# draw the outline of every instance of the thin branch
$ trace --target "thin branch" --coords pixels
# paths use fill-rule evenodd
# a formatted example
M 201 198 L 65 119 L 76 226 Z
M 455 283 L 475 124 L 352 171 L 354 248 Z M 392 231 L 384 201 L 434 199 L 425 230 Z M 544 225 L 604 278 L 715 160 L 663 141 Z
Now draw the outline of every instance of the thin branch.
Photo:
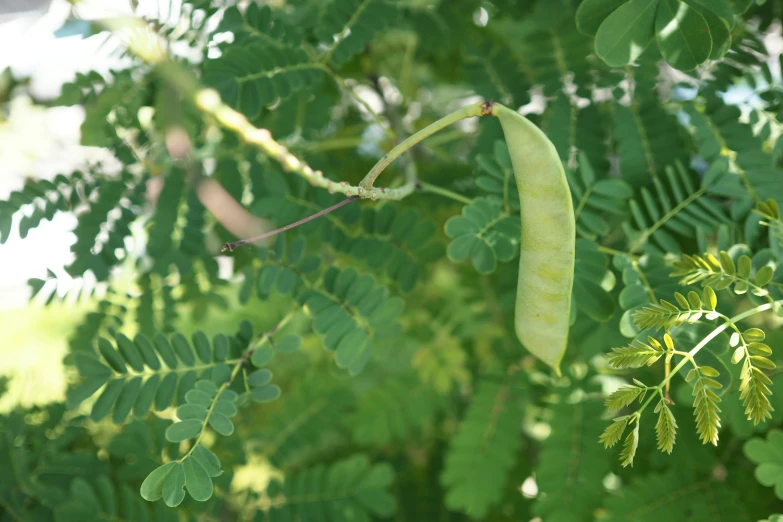
M 473 200 L 468 197 L 445 188 L 428 183 L 419 180 L 418 182 L 420 190 L 424 192 L 436 194 L 466 204 L 470 204 Z
M 273 236 L 286 231 L 290 230 L 308 222 L 312 221 L 337 209 L 359 198 L 358 196 L 351 196 L 335 204 L 312 215 L 290 224 L 272 231 L 247 239 L 245 239 L 230 243 L 226 243 L 221 250 L 221 252 L 232 251 L 236 248 L 245 244 L 256 242 Z

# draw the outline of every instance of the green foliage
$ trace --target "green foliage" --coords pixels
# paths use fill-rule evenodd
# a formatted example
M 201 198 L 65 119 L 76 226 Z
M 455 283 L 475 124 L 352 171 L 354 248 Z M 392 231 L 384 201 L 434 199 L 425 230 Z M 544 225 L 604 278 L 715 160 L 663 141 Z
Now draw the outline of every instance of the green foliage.
M 311 289 L 303 293 L 300 299 L 313 319 L 313 330 L 322 336 L 325 350 L 334 352 L 336 365 L 341 368 L 345 368 L 352 374 L 358 374 L 370 360 L 374 340 L 393 336 L 399 332 L 399 326 L 396 320 L 402 310 L 403 302 L 398 298 L 390 298 L 388 290 L 375 284 L 372 277 L 367 274 L 360 275 L 352 268 L 341 270 L 331 267 L 324 272 L 322 290 Z
M 175 513 L 158 503 L 151 512 L 145 500 L 139 498 L 137 493 L 125 485 L 118 487 L 111 483 L 110 479 L 105 476 L 99 476 L 92 484 L 83 478 L 76 478 L 71 483 L 67 500 L 54 509 L 54 519 L 58 522 L 78 521 L 90 519 L 105 520 L 135 520 L 144 519 L 159 522 L 176 521 Z
M 584 237 L 592 239 L 604 236 L 611 230 L 610 220 L 615 216 L 623 216 L 626 212 L 627 201 L 632 197 L 632 189 L 621 179 L 596 179 L 595 172 L 584 152 L 579 154 L 579 167 L 577 171 L 567 171 L 570 175 L 569 180 L 577 222 L 577 232 Z
M 452 240 L 446 251 L 451 261 L 459 262 L 470 259 L 474 267 L 479 273 L 486 274 L 494 272 L 498 262 L 509 262 L 515 257 L 520 227 L 517 219 L 511 215 L 500 200 L 487 197 L 477 199 L 462 209 L 462 215 L 451 218 L 446 225 L 446 233 Z
M 518 61 L 503 41 L 479 40 L 479 45 L 468 47 L 465 51 L 465 60 L 462 66 L 468 83 L 472 86 L 476 93 L 488 99 L 495 99 L 513 105 L 521 105 L 529 101 L 529 95 L 526 88 L 528 86 Z
M 665 252 L 680 252 L 680 246 L 676 236 L 694 237 L 697 230 L 714 233 L 718 225 L 728 223 L 729 219 L 719 204 L 705 197 L 712 183 L 718 182 L 712 177 L 705 177 L 699 190 L 695 188 L 691 174 L 684 169 L 678 162 L 675 168 L 666 167 L 666 184 L 662 183 L 660 176 L 653 180 L 654 191 L 644 187 L 640 190 L 640 199 L 630 200 L 630 211 L 633 218 L 632 224 L 626 224 L 624 228 L 632 244 L 632 251 L 645 247 Z
M 425 424 L 433 421 L 436 414 L 443 407 L 443 400 L 438 394 L 416 382 L 394 381 L 390 380 L 371 389 L 361 397 L 349 422 L 354 440 L 359 444 L 384 446 L 394 442 L 402 442 L 415 433 L 421 432 Z
M 603 449 L 594 442 L 601 430 L 600 414 L 602 410 L 598 404 L 587 402 L 570 403 L 564 402 L 553 408 L 552 432 L 545 442 L 541 453 L 537 481 L 541 493 L 534 506 L 534 512 L 543 519 L 552 521 L 583 520 L 589 519 L 592 513 L 600 504 L 599 498 L 603 489 L 602 481 L 609 469 L 609 464 L 605 459 Z
M 654 38 L 662 55 L 671 66 L 684 71 L 693 70 L 708 59 L 719 59 L 726 53 L 730 44 L 729 28 L 734 26 L 735 14 L 728 2 L 723 0 L 708 2 L 701 0 L 587 0 L 581 4 L 576 16 L 576 24 L 584 34 L 595 34 L 595 53 L 610 66 L 617 67 L 625 65 L 637 59 Z
M 357 517 L 367 520 L 370 516 L 387 518 L 396 512 L 396 501 L 388 490 L 394 479 L 394 469 L 387 463 L 372 464 L 365 455 L 356 455 L 347 459 L 338 461 L 330 466 L 319 466 L 291 475 L 283 484 L 273 481 L 268 490 L 268 506 L 262 507 L 263 514 L 262 520 L 272 521 L 298 519 L 303 520 L 318 519 L 333 522 L 352 520 Z
M 500 499 L 508 473 L 520 448 L 519 426 L 523 413 L 519 399 L 524 391 L 518 378 L 502 383 L 482 381 L 446 453 L 444 470 L 441 476 L 441 482 L 447 490 L 445 501 L 449 508 L 464 511 L 474 518 L 481 519 Z
M 315 461 L 340 438 L 340 430 L 356 399 L 351 393 L 327 380 L 319 373 L 309 373 L 308 378 L 301 381 L 301 386 L 286 394 L 285 400 L 278 401 L 278 409 L 266 417 L 257 435 L 262 453 L 274 466 L 283 470 L 296 469 Z M 321 377 L 320 382 L 315 381 L 317 377 Z
M 704 477 L 694 477 L 685 470 L 663 474 L 653 473 L 638 479 L 628 487 L 627 496 L 612 496 L 605 507 L 607 513 L 606 520 L 615 521 L 634 520 L 651 522 L 664 519 L 713 520 L 718 517 L 728 520 L 749 520 L 747 513 L 737 500 L 737 494 L 719 482 Z
M 95 182 L 92 177 L 76 170 L 70 176 L 58 175 L 52 180 L 29 180 L 20 191 L 12 191 L 7 200 L 0 202 L 0 244 L 7 242 L 12 229 L 14 215 L 20 215 L 18 226 L 19 236 L 24 239 L 30 230 L 35 228 L 45 221 L 51 221 L 58 211 L 65 212 L 75 207 L 82 202 L 84 197 L 88 197 L 95 187 Z M 19 214 L 21 209 L 32 208 L 29 213 Z
M 219 58 L 208 61 L 204 66 L 205 73 L 204 82 L 208 85 L 215 87 L 227 103 L 237 108 L 249 118 L 253 119 L 258 117 L 262 108 L 271 105 L 277 100 L 283 100 L 304 89 L 312 88 L 322 79 L 323 73 L 316 63 L 311 62 L 306 52 L 296 48 L 258 43 L 251 43 L 240 47 L 231 47 Z
M 755 472 L 756 479 L 764 486 L 773 487 L 777 498 L 783 499 L 783 433 L 779 430 L 771 430 L 767 436 L 767 440 L 756 438 L 750 440 L 745 443 L 743 450 L 748 459 L 757 465 Z
M 243 13 L 237 6 L 228 7 L 224 13 L 217 32 L 230 31 L 234 34 L 234 42 L 254 41 L 277 44 L 281 42 L 287 44 L 299 44 L 303 36 L 300 29 L 287 21 L 279 10 L 273 10 L 267 5 L 260 6 L 254 3 L 249 5 Z
M 323 6 L 319 14 L 319 21 L 314 35 L 323 43 L 329 47 L 325 57 L 336 65 L 341 65 L 355 55 L 363 50 L 376 34 L 386 29 L 396 21 L 399 11 L 394 3 L 383 0 L 332 0 Z
M 330 243 L 337 249 L 365 262 L 367 266 L 379 271 L 383 269 L 384 275 L 396 283 L 402 292 L 411 292 L 420 280 L 424 266 L 442 256 L 443 249 L 440 243 L 435 241 L 436 227 L 415 210 L 409 209 L 400 212 L 388 204 L 377 211 L 373 209 L 363 209 L 361 216 L 362 227 L 358 233 L 345 234 L 335 233 Z
M 181 333 L 176 333 L 169 338 L 159 333 L 151 339 L 142 334 L 137 334 L 133 341 L 121 333 L 114 334 L 114 343 L 102 337 L 98 339 L 97 352 L 76 353 L 74 362 L 84 380 L 70 392 L 67 403 L 70 407 L 74 407 L 103 389 L 93 404 L 90 417 L 97 422 L 111 413 L 114 424 L 122 424 L 132 412 L 135 418 L 143 418 L 152 408 L 161 411 L 186 399 L 188 391 L 194 387 L 198 378 L 207 379 L 214 385 L 224 384 L 231 374 L 229 365 L 237 361 L 228 359 L 230 342 L 223 334 L 216 335 L 211 343 L 205 334 L 199 331 L 192 336 L 192 345 Z
M 780 2 L 740 0 L 474 0 L 226 2 L 196 0 L 177 8 L 139 12 L 150 28 L 102 35 L 123 59 L 119 68 L 77 74 L 55 100 L 35 102 L 84 110 L 80 144 L 108 149 L 119 165 L 88 164 L 44 180 L 34 168 L 0 202 L 0 242 L 7 247 L 65 216 L 76 224 L 67 267 L 54 265 L 58 252 L 44 254 L 48 268 L 27 281 L 36 304 L 80 310 L 64 357 L 65 400 L 44 406 L 9 405 L 0 419 L 0 521 L 244 520 L 351 521 L 389 520 L 710 521 L 777 520 L 783 487 L 783 382 L 779 377 L 783 291 L 783 92 L 779 68 Z M 536 192 L 536 171 L 518 188 L 502 129 L 493 117 L 467 120 L 411 146 L 405 139 L 461 107 L 478 107 L 481 98 L 519 109 L 549 137 L 565 170 L 577 225 L 570 330 L 560 377 L 539 363 L 516 341 L 514 315 L 522 228 L 519 190 Z M 1 387 L 22 398 L 49 385 L 49 376 L 36 374 L 31 386 L 20 376 L 0 377 Z M 27 91 L 27 79 L 0 75 L 1 103 Z M 12 333 L 4 345 L 14 364 L 34 368 L 27 349 Z M 373 193 L 362 179 L 396 147 L 406 153 L 380 173 Z M 279 227 L 286 232 L 222 252 L 221 245 Z M 92 22 L 72 20 L 86 36 L 109 29 L 115 18 Z M 159 36 L 170 59 L 151 64 L 157 44 L 146 45 L 149 35 Z M 209 189 L 220 186 L 228 197 L 217 206 Z M 347 203 L 315 220 L 311 215 L 340 203 Z

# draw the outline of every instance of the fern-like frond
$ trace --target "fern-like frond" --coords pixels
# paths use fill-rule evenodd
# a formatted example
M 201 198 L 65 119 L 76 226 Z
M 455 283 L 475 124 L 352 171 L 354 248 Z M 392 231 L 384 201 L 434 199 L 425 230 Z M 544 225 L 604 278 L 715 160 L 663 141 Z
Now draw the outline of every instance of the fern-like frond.
M 403 301 L 396 297 L 390 297 L 388 289 L 377 284 L 370 274 L 360 274 L 353 268 L 341 270 L 330 266 L 322 275 L 322 284 L 320 289 L 310 288 L 297 297 L 313 318 L 313 329 L 322 337 L 325 349 L 335 352 L 335 364 L 355 375 L 362 371 L 371 358 L 373 340 L 397 335 L 401 329 L 397 320 L 403 308 Z
M 524 75 L 519 62 L 505 42 L 485 33 L 480 33 L 482 37 L 477 37 L 466 49 L 462 65 L 467 82 L 477 94 L 487 99 L 494 99 L 507 104 L 519 106 L 528 103 L 530 99 L 528 91 L 530 86 Z
M 398 284 L 402 292 L 411 292 L 422 276 L 422 267 L 443 255 L 443 245 L 434 241 L 436 229 L 435 225 L 423 217 L 421 213 L 412 209 L 398 211 L 392 206 L 387 205 L 378 210 L 372 209 L 364 209 L 361 216 L 363 227 L 358 233 L 345 234 L 337 228 L 330 242 L 336 249 L 347 252 L 356 258 L 365 261 L 369 269 L 383 273 Z
M 638 416 L 635 419 L 635 425 L 627 435 L 620 454 L 620 459 L 622 467 L 632 466 L 635 457 L 639 442 L 639 436 L 640 420 Z
M 572 82 L 575 87 L 576 94 L 583 97 L 590 97 L 591 72 L 595 68 L 595 64 L 588 59 L 589 54 L 584 51 L 591 43 L 589 38 L 577 31 L 571 16 L 565 16 L 563 22 L 555 26 L 531 32 L 524 40 L 523 45 L 530 62 L 530 68 L 534 82 L 543 87 L 543 91 L 546 96 L 552 96 L 561 92 Z
M 753 78 L 757 76 L 758 71 L 766 65 L 769 58 L 762 36 L 755 30 L 749 30 L 742 33 L 742 38 L 734 42 L 724 58 L 710 64 L 706 85 L 710 86 L 708 92 L 725 92 L 736 83 L 737 78 Z M 749 83 L 753 84 L 752 79 Z
M 133 412 L 134 417 L 142 419 L 153 406 L 158 411 L 169 408 L 178 393 L 177 403 L 183 402 L 187 391 L 195 385 L 197 373 L 219 385 L 227 381 L 231 372 L 227 363 L 236 362 L 226 358 L 229 354 L 229 339 L 222 335 L 215 336 L 212 344 L 203 332 L 195 332 L 191 343 L 178 332 L 169 338 L 159 333 L 152 340 L 140 333 L 132 340 L 120 333 L 114 334 L 115 344 L 102 337 L 98 339 L 97 353 L 76 353 L 75 358 L 76 366 L 84 380 L 68 394 L 68 405 L 74 407 L 104 388 L 93 405 L 90 416 L 93 421 L 99 421 L 112 412 L 113 423 L 120 424 Z
M 498 261 L 507 262 L 514 258 L 519 240 L 521 227 L 518 216 L 512 216 L 509 209 L 505 208 L 502 200 L 495 197 L 480 197 L 473 200 L 470 204 L 463 207 L 461 215 L 450 218 L 445 225 L 446 234 L 451 240 L 447 249 L 447 255 L 453 262 L 460 262 L 470 259 L 478 273 L 487 274 L 496 271 Z
M 649 389 L 645 386 L 641 385 L 624 385 L 617 390 L 608 397 L 605 402 L 606 407 L 611 411 L 618 411 L 629 405 L 637 399 L 641 402 Z
M 75 81 L 64 85 L 61 95 L 56 101 L 56 105 L 74 105 L 80 103 L 84 105 L 85 117 L 81 127 L 81 144 L 87 146 L 109 147 L 113 149 L 118 158 L 126 164 L 136 163 L 136 158 L 125 142 L 117 133 L 117 128 L 131 128 L 138 132 L 141 127 L 139 120 L 139 109 L 148 104 L 152 93 L 152 83 L 147 76 L 136 76 L 133 68 L 117 71 L 112 71 L 105 77 L 95 71 L 84 74 L 77 74 Z M 143 140 L 145 134 L 143 130 L 139 139 Z
M 599 503 L 603 493 L 602 478 L 609 471 L 610 465 L 605 456 L 604 451 L 595 441 L 601 430 L 601 405 L 594 402 L 580 402 L 575 404 L 563 403 L 555 405 L 551 422 L 552 432 L 543 443 L 536 470 L 536 481 L 540 492 L 533 507 L 533 512 L 544 520 L 588 520 Z
M 396 441 L 401 441 L 420 431 L 427 423 L 431 422 L 443 405 L 443 397 L 429 388 L 409 379 L 391 379 L 372 388 L 360 397 L 355 411 L 348 422 L 353 434 L 353 438 L 358 444 L 384 446 Z
M 390 464 L 384 462 L 372 464 L 365 455 L 355 455 L 327 466 L 323 465 L 300 471 L 285 477 L 285 481 L 273 480 L 267 489 L 268 501 L 260 504 L 262 519 L 272 522 L 287 520 L 310 520 L 313 515 L 326 522 L 347 522 L 358 519 L 369 520 L 376 517 L 387 518 L 393 515 L 397 508 L 396 500 L 389 490 L 394 480 L 394 470 Z
M 771 379 L 765 374 L 764 370 L 773 370 L 777 365 L 762 354 L 771 354 L 769 347 L 760 343 L 751 343 L 747 348 L 747 353 L 740 374 L 740 398 L 743 402 L 748 420 L 752 420 L 755 426 L 772 416 L 773 407 L 770 402 L 769 397 L 772 393 L 768 386 L 772 385 Z M 766 348 L 760 348 L 758 344 Z
M 259 451 L 276 467 L 285 471 L 301 468 L 310 464 L 321 456 L 325 450 L 344 443 L 339 433 L 354 406 L 355 401 L 353 395 L 341 388 L 324 381 L 324 377 L 319 373 L 309 372 L 303 378 L 300 386 L 287 393 L 284 400 L 278 402 L 276 410 L 264 418 L 264 422 L 257 430 L 256 436 L 259 441 Z
M 316 37 L 329 48 L 324 56 L 323 61 L 330 61 L 336 65 L 341 65 L 363 50 L 373 39 L 376 35 L 393 25 L 399 17 L 400 11 L 397 3 L 387 0 L 333 0 L 324 4 L 319 16 L 315 31 Z
M 95 199 L 91 204 L 89 210 L 79 216 L 79 220 L 75 229 L 76 241 L 71 248 L 76 258 L 66 269 L 72 277 L 82 277 L 88 271 L 92 272 L 99 281 L 108 280 L 111 269 L 122 261 L 116 252 L 125 250 L 125 240 L 131 233 L 129 226 L 137 217 L 146 189 L 145 180 L 138 180 L 128 173 L 124 173 L 119 179 L 103 181 L 95 190 Z
M 218 367 L 212 369 L 212 374 L 195 382 L 190 389 L 180 386 L 179 393 L 185 392 L 184 397 L 176 411 L 176 421 L 165 430 L 165 437 L 167 441 L 177 444 L 193 440 L 188 451 L 179 459 L 163 464 L 148 474 L 141 486 L 141 496 L 151 502 L 162 497 L 167 506 L 173 507 L 178 505 L 185 499 L 185 490 L 196 501 L 206 501 L 213 496 L 213 479 L 223 473 L 217 456 L 200 443 L 208 428 L 217 435 L 228 436 L 234 433 L 235 428 L 231 418 L 235 416 L 241 403 L 245 404 L 251 399 L 265 404 L 280 397 L 280 387 L 268 384 L 272 377 L 271 371 L 261 368 L 247 374 L 247 359 L 256 367 L 263 367 L 271 361 L 275 353 L 272 337 L 299 309 L 295 308 L 266 333 L 257 338 L 253 337 L 252 326 L 244 322 L 236 338 L 241 347 L 246 349 L 241 357 L 232 362 L 232 368 L 223 362 L 224 374 L 216 376 L 215 371 Z M 195 357 L 184 337 L 175 335 L 172 339 L 174 350 L 187 363 L 195 362 Z M 194 339 L 204 359 L 209 353 L 209 347 L 205 335 Z M 245 382 L 245 391 L 242 396 L 230 388 L 241 372 Z M 285 340 L 288 336 L 279 339 L 279 343 L 294 344 Z M 300 341 L 295 339 L 296 348 Z
M 753 262 L 750 256 L 743 254 L 737 258 L 736 263 L 729 253 L 722 250 L 717 258 L 708 252 L 702 256 L 683 254 L 681 260 L 674 262 L 675 271 L 670 275 L 681 278 L 680 283 L 686 285 L 699 283 L 706 288 L 712 287 L 716 290 L 722 290 L 733 286 L 733 291 L 739 295 L 749 292 L 757 296 L 768 296 L 769 290 L 765 287 L 772 279 L 774 271 L 768 264 L 760 268 L 751 277 Z
M 700 153 L 711 165 L 711 173 L 722 180 L 721 192 L 734 199 L 744 194 L 746 198 L 758 200 L 762 197 L 783 200 L 783 187 L 780 183 L 781 170 L 775 166 L 774 157 L 765 150 L 762 139 L 755 135 L 751 126 L 740 121 L 741 111 L 739 107 L 727 105 L 715 94 L 711 94 L 707 105 L 702 108 L 690 103 L 683 108 L 689 116 L 695 139 L 699 146 Z
M 446 454 L 444 467 L 441 477 L 441 482 L 447 490 L 445 502 L 450 509 L 466 512 L 472 517 L 481 519 L 501 498 L 507 478 L 521 444 L 520 427 L 523 412 L 520 385 L 516 382 L 502 384 L 487 380 L 481 382 L 462 421 L 458 432 L 451 441 Z
M 641 187 L 639 200 L 631 200 L 630 207 L 633 220 L 624 224 L 623 227 L 631 243 L 630 251 L 636 251 L 646 246 L 665 252 L 680 252 L 680 246 L 677 237 L 694 237 L 697 230 L 712 232 L 720 225 L 732 222 L 718 203 L 707 196 L 715 182 L 714 177 L 704 177 L 699 188 L 696 184 L 695 176 L 678 160 L 674 167 L 668 166 L 652 180 L 652 187 Z
M 664 399 L 661 399 L 656 407 L 655 412 L 659 415 L 655 426 L 657 445 L 658 449 L 671 455 L 675 443 L 677 430 L 677 423 L 675 418 Z
M 659 304 L 651 304 L 643 307 L 633 313 L 634 323 L 641 328 L 668 329 L 686 322 L 691 324 L 696 322 L 704 316 L 708 321 L 716 318 L 720 315 L 715 311 L 717 304 L 717 297 L 712 287 L 706 286 L 703 292 L 703 299 L 696 291 L 689 291 L 687 298 L 679 292 L 674 293 L 675 300 L 677 305 L 662 299 Z
M 278 10 L 273 9 L 268 5 L 260 5 L 256 3 L 250 3 L 243 14 L 237 6 L 230 7 L 224 11 L 223 16 L 216 32 L 231 31 L 234 35 L 233 43 L 243 45 L 250 42 L 256 41 L 261 43 L 278 45 L 282 43 L 295 46 L 301 42 L 303 35 L 301 29 L 283 19 Z
M 633 414 L 614 418 L 612 423 L 606 428 L 598 439 L 599 443 L 603 444 L 605 448 L 610 448 L 617 444 L 622 437 L 628 424 L 634 417 Z
M 636 478 L 626 487 L 624 495 L 609 495 L 606 502 L 604 519 L 608 522 L 658 522 L 662 520 L 671 520 L 714 521 L 727 522 L 751 519 L 740 501 L 737 491 L 723 483 L 707 478 L 701 479 L 693 476 L 692 470 L 680 466 L 680 469 L 661 474 L 655 473 Z
M 114 484 L 107 476 L 103 476 L 84 478 L 78 477 L 71 481 L 67 499 L 62 502 L 54 508 L 54 520 L 61 522 L 76 522 L 86 520 L 147 520 L 151 522 L 176 522 L 178 517 L 175 511 L 166 509 L 150 508 L 148 504 L 140 497 L 135 489 L 125 484 Z
M 244 46 L 232 46 L 221 57 L 207 61 L 204 65 L 204 83 L 217 89 L 226 104 L 235 107 L 251 119 L 257 118 L 263 108 L 304 89 L 311 88 L 321 82 L 324 75 L 322 66 L 312 61 L 305 51 L 299 48 L 254 43 Z
M 571 190 L 578 234 L 594 240 L 609 233 L 611 226 L 609 220 L 610 216 L 623 216 L 627 210 L 627 201 L 632 197 L 632 191 L 629 185 L 619 178 L 596 179 L 593 167 L 590 163 L 586 154 L 580 151 L 578 158 L 578 170 L 566 170 Z
M 633 340 L 628 346 L 613 348 L 611 352 L 606 355 L 608 361 L 611 366 L 615 368 L 636 368 L 644 366 L 650 366 L 656 362 L 666 354 L 666 349 L 655 339 L 649 336 L 648 340 L 649 344 L 638 340 Z
M 617 150 L 620 161 L 619 165 L 622 178 L 634 188 L 642 187 L 657 178 L 664 179 L 666 166 L 673 165 L 678 161 L 687 161 L 682 132 L 674 117 L 665 111 L 656 97 L 635 101 L 627 107 L 618 103 L 614 105 L 614 136 L 617 142 Z M 645 88 L 637 87 L 637 92 Z
M 27 181 L 21 190 L 11 192 L 6 201 L 0 201 L 0 244 L 5 244 L 11 232 L 14 216 L 19 215 L 18 226 L 19 237 L 24 239 L 32 229 L 36 228 L 44 221 L 51 221 L 58 212 L 71 210 L 81 203 L 87 203 L 90 196 L 98 184 L 100 177 L 88 172 L 75 171 L 68 175 L 59 174 L 51 180 L 45 179 L 31 180 Z
M 720 415 L 721 410 L 718 405 L 721 401 L 720 397 L 712 390 L 721 386 L 711 378 L 717 375 L 717 371 L 706 373 L 703 366 L 692 371 L 695 379 L 692 393 L 694 397 L 694 414 L 696 422 L 697 432 L 703 444 L 711 443 L 717 447 L 718 437 L 718 432 L 721 426 Z

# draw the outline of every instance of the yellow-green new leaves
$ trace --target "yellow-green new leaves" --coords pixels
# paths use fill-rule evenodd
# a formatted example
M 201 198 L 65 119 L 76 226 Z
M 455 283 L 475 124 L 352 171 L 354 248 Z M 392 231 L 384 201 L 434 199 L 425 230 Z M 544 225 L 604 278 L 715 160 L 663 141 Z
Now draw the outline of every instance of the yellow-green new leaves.
M 746 442 L 743 449 L 746 457 L 758 465 L 755 471 L 756 478 L 763 486 L 774 487 L 775 494 L 779 499 L 783 499 L 783 432 L 776 429 L 770 431 L 766 441 L 759 438 L 755 438 Z
M 637 398 L 642 401 L 648 389 L 646 386 L 638 385 L 627 385 L 620 388 L 610 395 L 606 400 L 606 405 L 609 410 L 614 411 L 618 411 L 634 402 Z
M 730 338 L 730 345 L 734 350 L 731 361 L 735 364 L 743 362 L 740 374 L 740 398 L 743 402 L 748 420 L 753 420 L 754 426 L 771 417 L 772 407 L 768 397 L 772 393 L 768 386 L 772 384 L 771 380 L 763 371 L 777 368 L 774 362 L 767 357 L 773 354 L 770 346 L 761 342 L 765 340 L 765 333 L 757 328 L 750 328 L 741 333 L 737 331 Z
M 623 467 L 627 467 L 629 465 L 633 466 L 633 461 L 638 447 L 639 439 L 639 419 L 637 415 L 635 418 L 635 425 L 626 437 L 620 455 L 620 460 Z
M 717 446 L 719 429 L 721 425 L 720 416 L 721 409 L 717 404 L 722 401 L 714 390 L 722 387 L 715 379 L 719 374 L 714 368 L 703 366 L 692 369 L 686 377 L 687 382 L 693 381 L 694 413 L 698 435 L 704 444 L 710 443 Z
M 757 296 L 764 297 L 768 295 L 770 291 L 764 287 L 771 282 L 774 271 L 771 266 L 761 266 L 753 276 L 753 260 L 747 255 L 740 255 L 735 261 L 727 251 L 721 251 L 717 257 L 707 252 L 703 256 L 683 254 L 682 259 L 674 263 L 675 271 L 670 274 L 674 277 L 680 277 L 680 283 L 687 285 L 698 283 L 705 287 L 712 287 L 716 290 L 722 290 L 733 286 L 733 291 L 739 295 L 749 292 Z
M 770 228 L 772 235 L 776 237 L 780 242 L 780 245 L 783 245 L 783 220 L 781 217 L 777 202 L 773 199 L 768 199 L 767 201 L 758 203 L 754 212 L 762 218 L 761 224 Z
M 524 347 L 559 373 L 559 365 L 565 351 L 568 336 L 575 254 L 575 222 L 571 196 L 561 161 L 553 144 L 536 126 L 516 112 L 496 104 L 492 111 L 499 119 L 507 142 L 519 193 L 522 228 L 520 247 L 520 267 L 515 310 L 515 325 L 517 336 Z
M 638 340 L 633 340 L 628 346 L 613 348 L 611 352 L 607 355 L 607 359 L 610 365 L 615 368 L 636 368 L 644 366 L 651 366 L 656 362 L 665 354 L 665 350 L 661 343 L 652 337 L 648 337 L 649 344 Z
M 640 408 L 640 410 L 632 414 L 614 418 L 612 423 L 607 427 L 599 438 L 599 442 L 606 448 L 612 447 L 619 442 L 628 425 L 634 425 L 624 441 L 620 456 L 623 467 L 633 464 L 634 459 L 639 440 L 639 429 L 641 413 L 647 403 Z M 649 391 L 653 390 L 638 381 L 634 380 L 635 384 L 622 387 L 613 393 L 606 401 L 607 408 L 612 411 L 617 411 L 629 405 L 637 399 L 641 402 Z M 674 442 L 672 436 L 671 445 Z
M 656 407 L 655 411 L 658 415 L 655 429 L 656 433 L 657 446 L 660 451 L 671 454 L 675 442 L 677 429 L 677 423 L 675 418 L 665 401 L 661 399 Z
M 607 448 L 613 447 L 621 438 L 629 421 L 633 415 L 627 415 L 613 419 L 613 422 L 605 430 L 599 438 L 599 442 L 603 444 Z
M 720 316 L 715 310 L 717 303 L 717 297 L 712 287 L 705 287 L 702 298 L 694 291 L 689 292 L 687 297 L 677 292 L 673 294 L 678 305 L 662 299 L 659 304 L 650 304 L 633 313 L 634 322 L 639 328 L 668 329 L 686 322 L 692 324 L 704 317 L 710 321 Z

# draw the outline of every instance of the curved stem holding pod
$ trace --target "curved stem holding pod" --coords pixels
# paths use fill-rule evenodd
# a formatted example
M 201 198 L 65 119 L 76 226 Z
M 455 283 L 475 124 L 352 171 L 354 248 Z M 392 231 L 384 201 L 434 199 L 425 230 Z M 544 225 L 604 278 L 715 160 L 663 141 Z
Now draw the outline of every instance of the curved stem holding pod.
M 423 140 L 441 130 L 463 119 L 487 115 L 486 109 L 487 101 L 466 106 L 453 112 L 422 129 L 400 143 L 380 159 L 372 168 L 364 178 L 359 185 L 361 189 L 368 190 L 372 189 L 375 181 L 382 171 L 398 157 Z

